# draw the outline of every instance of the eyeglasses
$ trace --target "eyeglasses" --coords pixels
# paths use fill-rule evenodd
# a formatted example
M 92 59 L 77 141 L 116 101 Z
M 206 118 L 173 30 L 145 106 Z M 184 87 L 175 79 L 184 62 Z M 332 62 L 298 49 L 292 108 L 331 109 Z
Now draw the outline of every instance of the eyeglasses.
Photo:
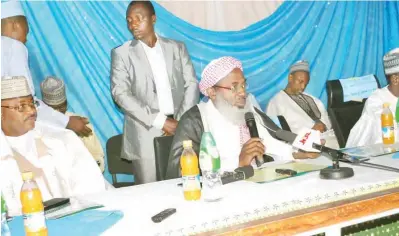
M 239 93 L 241 88 L 244 92 L 245 91 L 248 89 L 248 85 L 246 81 L 245 83 L 241 84 L 237 84 L 230 86 L 232 87 L 228 87 L 215 85 L 213 86 L 217 88 L 221 88 L 225 89 L 230 90 L 234 93 Z
M 30 109 L 34 109 L 39 106 L 39 102 L 37 101 L 33 101 L 30 103 L 21 104 L 18 106 L 0 106 L 6 108 L 13 109 L 19 112 L 26 112 Z

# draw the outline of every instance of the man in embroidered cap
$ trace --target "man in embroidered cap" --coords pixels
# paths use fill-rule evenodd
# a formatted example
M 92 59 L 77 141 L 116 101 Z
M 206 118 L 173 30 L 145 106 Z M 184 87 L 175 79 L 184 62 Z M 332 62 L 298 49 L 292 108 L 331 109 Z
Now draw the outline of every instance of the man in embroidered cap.
M 1 50 L 1 64 L 1 76 L 24 76 L 28 81 L 30 90 L 33 96 L 35 96 L 35 90 L 28 64 L 28 51 L 25 45 L 29 29 L 27 20 L 25 16 L 20 1 L 11 0 L 9 1 L 1 2 Z M 70 129 L 78 133 L 86 136 L 90 134 L 90 130 L 86 128 L 87 120 L 81 118 L 76 116 L 70 117 L 60 113 L 49 107 L 40 100 L 34 97 L 40 104 L 37 109 L 38 113 L 37 119 L 40 121 L 46 122 L 55 126 Z M 5 155 L 1 151 L 0 156 Z
M 191 60 L 184 43 L 170 39 L 164 38 L 156 34 L 154 28 L 157 18 L 151 1 L 131 1 L 127 7 L 126 18 L 128 29 L 134 38 L 112 50 L 111 55 L 111 92 L 114 100 L 120 107 L 124 113 L 124 125 L 121 158 L 132 161 L 136 185 L 156 181 L 155 155 L 153 143 L 154 137 L 174 134 L 178 121 L 183 113 L 199 102 L 199 94 L 197 81 Z
M 2 192 L 6 200 L 9 211 L 12 215 L 19 214 L 21 209 L 19 194 L 22 184 L 21 173 L 27 171 L 33 172 L 44 201 L 55 198 L 93 193 L 105 190 L 105 180 L 91 155 L 76 134 L 68 130 L 59 128 L 36 121 L 37 115 L 36 108 L 37 104 L 32 95 L 26 79 L 22 76 L 17 77 L 2 77 L 1 84 L 1 128 L 5 135 L 4 140 L 11 149 L 11 155 L 1 157 L 0 176 L 2 183 Z
M 368 145 L 379 143 L 383 143 L 382 142 L 381 115 L 384 103 L 389 103 L 389 106 L 395 118 L 396 122 L 394 122 L 395 130 L 398 131 L 399 115 L 398 103 L 399 91 L 399 48 L 395 48 L 387 53 L 383 58 L 383 65 L 388 84 L 386 87 L 374 91 L 367 100 L 363 109 L 362 115 L 351 131 L 347 140 L 346 147 L 352 147 Z M 399 142 L 399 132 L 395 132 L 395 142 Z
M 167 171 L 166 178 L 176 178 L 180 176 L 180 157 L 183 150 L 182 143 L 185 140 L 192 140 L 194 152 L 199 156 L 199 148 L 203 132 L 210 132 L 214 138 L 221 158 L 221 168 L 225 171 L 231 171 L 238 167 L 253 164 L 255 161 L 254 156 L 261 162 L 264 154 L 268 154 L 275 160 L 290 160 L 294 158 L 301 158 L 316 157 L 320 154 L 312 154 L 300 152 L 294 153 L 291 146 L 272 137 L 267 130 L 262 119 L 254 109 L 249 98 L 247 100 L 247 82 L 244 76 L 241 62 L 235 58 L 226 56 L 212 61 L 207 65 L 202 73 L 201 80 L 199 86 L 201 93 L 210 98 L 207 102 L 203 102 L 192 108 L 184 114 L 179 122 L 172 145 Z M 260 138 L 250 138 L 249 131 L 245 121 L 245 113 L 250 111 L 254 114 Z
M 75 114 L 67 111 L 68 106 L 64 81 L 55 77 L 50 76 L 43 81 L 41 83 L 42 100 L 49 106 L 58 111 L 69 116 L 75 116 Z M 92 125 L 88 123 L 87 128 L 91 130 L 91 135 L 87 136 L 80 136 L 81 139 L 94 158 L 98 164 L 103 173 L 104 169 L 104 153 L 100 142 L 95 133 Z
M 309 65 L 307 61 L 302 60 L 295 63 L 290 67 L 288 79 L 288 83 L 285 89 L 278 92 L 269 102 L 266 108 L 266 114 L 269 116 L 283 116 L 286 120 L 292 132 L 297 133 L 303 128 L 318 130 L 322 133 L 326 132 L 323 136 L 326 142 L 326 146 L 333 148 L 339 148 L 337 140 L 331 126 L 330 120 L 327 112 L 322 102 L 317 98 L 304 92 L 305 89 L 310 80 Z

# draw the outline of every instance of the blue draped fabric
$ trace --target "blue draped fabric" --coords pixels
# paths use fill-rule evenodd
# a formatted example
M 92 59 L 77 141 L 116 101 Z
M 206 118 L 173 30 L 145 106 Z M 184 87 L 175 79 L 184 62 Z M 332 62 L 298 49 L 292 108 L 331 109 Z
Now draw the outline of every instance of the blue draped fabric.
M 263 108 L 271 97 L 286 85 L 289 65 L 300 59 L 307 59 L 311 64 L 311 80 L 307 88 L 307 92 L 326 101 L 325 81 L 368 74 L 376 74 L 382 85 L 386 84 L 382 63 L 382 56 L 389 50 L 399 46 L 399 2 L 284 2 L 273 15 L 240 31 L 232 32 L 217 32 L 205 30 L 194 26 L 176 17 L 154 2 L 157 18 L 156 30 L 159 35 L 183 41 L 187 46 L 199 78 L 203 69 L 210 60 L 226 55 L 234 56 L 243 61 L 244 69 L 249 85 L 249 91 L 254 94 Z M 110 53 L 111 49 L 132 38 L 126 27 L 125 13 L 128 2 L 79 1 L 75 2 L 31 2 L 22 3 L 30 25 L 30 31 L 27 45 L 29 49 L 31 70 L 37 93 L 40 97 L 39 84 L 47 75 L 55 75 L 65 80 L 70 111 L 89 117 L 94 126 L 103 146 L 108 138 L 122 132 L 123 115 L 114 104 L 110 92 Z

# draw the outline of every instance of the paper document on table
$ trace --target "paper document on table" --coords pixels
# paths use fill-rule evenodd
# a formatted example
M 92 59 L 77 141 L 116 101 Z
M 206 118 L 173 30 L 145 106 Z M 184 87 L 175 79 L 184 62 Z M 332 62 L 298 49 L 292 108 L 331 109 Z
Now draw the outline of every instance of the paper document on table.
M 71 197 L 70 202 L 71 203 L 66 206 L 56 210 L 47 212 L 46 213 L 45 215 L 46 219 L 57 219 L 80 212 L 91 209 L 94 209 L 103 207 L 103 205 L 98 204 L 85 200 L 76 198 L 72 198 Z
M 346 148 L 339 150 L 346 154 L 350 156 L 351 158 L 361 160 L 365 158 L 381 156 L 381 155 L 385 155 L 398 152 L 399 150 L 399 143 L 393 143 L 395 144 L 388 145 L 380 144 L 376 144 L 365 146 L 349 148 Z
M 310 164 L 306 163 L 298 162 L 289 162 L 291 163 L 280 164 L 267 166 L 267 167 L 256 169 L 254 172 L 254 176 L 246 180 L 258 183 L 265 183 L 274 181 L 291 177 L 291 176 L 279 174 L 274 171 L 277 169 L 289 169 L 294 170 L 299 174 L 295 175 L 298 176 L 306 173 L 323 169 L 327 167 L 328 166 Z

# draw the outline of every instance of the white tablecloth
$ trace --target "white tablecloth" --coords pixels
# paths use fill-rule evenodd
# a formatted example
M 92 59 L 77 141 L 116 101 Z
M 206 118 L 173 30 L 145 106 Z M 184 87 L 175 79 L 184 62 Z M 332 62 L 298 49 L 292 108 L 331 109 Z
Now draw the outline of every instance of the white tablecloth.
M 234 224 L 241 223 L 271 215 L 335 201 L 399 186 L 399 173 L 363 167 L 352 166 L 355 172 L 355 176 L 349 179 L 337 180 L 324 180 L 319 178 L 319 172 L 314 172 L 293 178 L 286 179 L 264 184 L 242 181 L 224 185 L 225 197 L 217 202 L 209 202 L 201 201 L 189 202 L 184 200 L 182 188 L 176 185 L 181 181 L 177 179 L 112 190 L 93 196 L 84 196 L 88 199 L 105 205 L 105 209 L 118 209 L 124 212 L 124 218 L 106 231 L 103 235 L 184 235 L 201 232 Z M 162 222 L 156 224 L 151 221 L 151 217 L 167 208 L 176 208 L 177 212 Z M 372 162 L 399 167 L 399 161 L 390 155 L 376 158 Z M 316 164 L 331 164 L 331 161 L 324 157 L 309 161 Z

